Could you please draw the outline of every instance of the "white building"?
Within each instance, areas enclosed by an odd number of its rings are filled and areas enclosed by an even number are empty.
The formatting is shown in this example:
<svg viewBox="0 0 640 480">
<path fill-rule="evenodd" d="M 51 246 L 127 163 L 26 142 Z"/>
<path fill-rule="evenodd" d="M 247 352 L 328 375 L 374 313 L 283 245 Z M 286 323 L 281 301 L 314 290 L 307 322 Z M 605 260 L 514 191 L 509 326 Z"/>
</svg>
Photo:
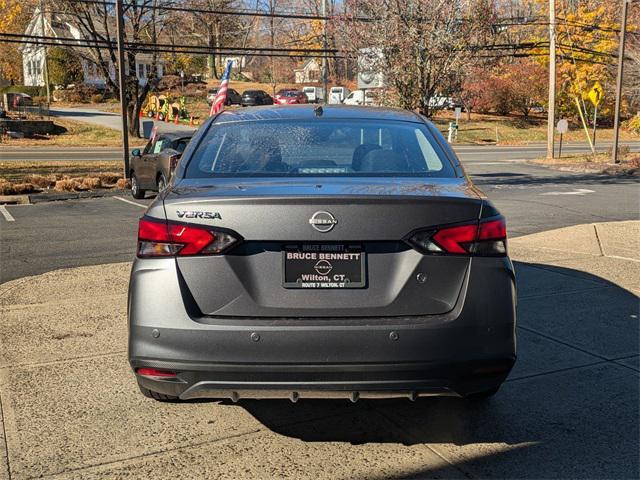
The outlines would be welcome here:
<svg viewBox="0 0 640 480">
<path fill-rule="evenodd" d="M 294 69 L 295 83 L 314 83 L 320 81 L 320 64 L 313 58 L 306 61 L 302 67 L 298 69 Z"/>
<path fill-rule="evenodd" d="M 45 85 L 44 72 L 44 58 L 45 50 L 43 46 L 32 43 L 27 41 L 19 47 L 23 57 L 23 64 L 24 86 L 41 86 Z M 81 31 L 75 26 L 71 17 L 53 13 L 49 18 L 45 13 L 44 20 L 44 26 L 45 36 L 55 37 L 57 39 L 63 38 L 84 39 Z M 74 50 L 80 55 L 85 83 L 101 88 L 106 87 L 106 78 L 96 63 L 92 61 L 87 49 L 75 48 Z M 136 73 L 141 85 L 145 84 L 152 65 L 152 56 L 148 54 L 137 54 L 136 59 Z M 25 31 L 25 35 L 36 36 L 42 36 L 42 23 L 40 10 L 36 9 Z M 163 76 L 163 62 L 157 61 L 157 75 L 159 79 Z M 109 74 L 113 80 L 116 76 L 116 69 L 110 61 Z"/>
</svg>

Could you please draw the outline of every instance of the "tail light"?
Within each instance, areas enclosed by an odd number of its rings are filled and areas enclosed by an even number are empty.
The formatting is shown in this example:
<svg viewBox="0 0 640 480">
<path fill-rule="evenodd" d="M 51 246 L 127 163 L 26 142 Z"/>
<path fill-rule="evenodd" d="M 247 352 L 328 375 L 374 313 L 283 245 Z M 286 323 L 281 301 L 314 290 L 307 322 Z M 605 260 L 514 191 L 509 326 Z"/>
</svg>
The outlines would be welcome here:
<svg viewBox="0 0 640 480">
<path fill-rule="evenodd" d="M 177 166 L 180 159 L 181 155 L 177 154 L 169 157 L 169 163 L 170 169 L 174 170 Z"/>
<path fill-rule="evenodd" d="M 216 255 L 222 253 L 239 240 L 229 233 L 223 232 L 205 227 L 153 220 L 143 217 L 139 222 L 137 255 L 142 258 L 155 257 L 202 255 Z"/>
<path fill-rule="evenodd" d="M 434 230 L 419 231 L 407 240 L 415 248 L 424 253 L 485 256 L 505 256 L 507 252 L 507 240 L 506 223 L 504 217 L 498 216 L 467 224 L 441 228 Z"/>
</svg>

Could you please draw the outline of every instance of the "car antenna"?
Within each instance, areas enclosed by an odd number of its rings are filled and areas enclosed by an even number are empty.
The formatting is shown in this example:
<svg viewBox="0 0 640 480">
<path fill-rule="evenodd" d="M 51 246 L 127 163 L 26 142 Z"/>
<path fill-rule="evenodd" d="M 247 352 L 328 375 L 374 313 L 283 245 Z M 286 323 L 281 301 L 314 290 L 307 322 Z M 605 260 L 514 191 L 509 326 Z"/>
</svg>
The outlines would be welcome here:
<svg viewBox="0 0 640 480">
<path fill-rule="evenodd" d="M 316 106 L 314 110 L 316 116 L 319 117 L 323 115 L 323 110 L 322 106 Z"/>
</svg>

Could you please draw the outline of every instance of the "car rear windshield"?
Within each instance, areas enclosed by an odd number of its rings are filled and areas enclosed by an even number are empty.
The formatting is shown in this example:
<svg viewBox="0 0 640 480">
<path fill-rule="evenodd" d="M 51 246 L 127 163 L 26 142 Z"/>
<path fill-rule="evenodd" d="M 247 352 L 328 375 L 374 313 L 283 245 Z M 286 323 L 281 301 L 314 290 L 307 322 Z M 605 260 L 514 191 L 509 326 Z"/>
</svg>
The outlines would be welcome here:
<svg viewBox="0 0 640 480">
<path fill-rule="evenodd" d="M 280 121 L 253 121 L 213 124 L 193 153 L 186 167 L 185 178 L 272 176 L 413 176 L 450 177 L 456 176 L 455 170 L 428 128 L 424 124 L 408 122 L 316 119 L 307 121 L 284 120 Z"/>
</svg>

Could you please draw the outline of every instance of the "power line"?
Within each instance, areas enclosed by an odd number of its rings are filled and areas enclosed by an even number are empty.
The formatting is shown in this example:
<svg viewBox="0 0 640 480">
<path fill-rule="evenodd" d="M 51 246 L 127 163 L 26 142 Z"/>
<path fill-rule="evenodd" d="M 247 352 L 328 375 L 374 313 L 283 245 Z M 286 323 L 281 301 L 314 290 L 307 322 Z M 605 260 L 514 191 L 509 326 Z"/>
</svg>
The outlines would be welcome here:
<svg viewBox="0 0 640 480">
<path fill-rule="evenodd" d="M 295 54 L 262 52 L 239 52 L 233 49 L 222 51 L 213 47 L 202 47 L 198 49 L 186 47 L 166 48 L 168 47 L 157 47 L 152 44 L 138 44 L 126 43 L 128 49 L 135 50 L 135 53 L 183 53 L 199 55 L 205 55 L 214 53 L 228 55 L 249 55 L 259 57 L 307 58 L 319 58 L 323 55 L 322 51 L 315 54 L 311 52 Z M 32 39 L 27 42 L 17 38 L 3 38 L 6 34 L 0 32 L 0 41 L 5 43 L 22 44 L 30 44 L 42 46 L 54 46 L 82 48 L 101 49 L 105 50 L 114 48 L 113 44 L 109 43 L 97 43 L 93 41 L 85 41 L 83 44 L 76 41 L 49 40 L 45 39 Z M 330 54 L 328 58 L 342 59 L 346 57 Z M 277 52 L 286 52 L 289 50 L 283 49 Z"/>
<path fill-rule="evenodd" d="M 254 54 L 251 52 L 277 52 L 314 53 L 322 54 L 325 53 L 338 53 L 337 49 L 300 48 L 262 47 L 212 47 L 200 45 L 180 45 L 168 43 L 130 42 L 125 42 L 125 45 L 129 48 L 135 49 L 141 46 L 150 46 L 162 48 L 173 49 L 187 48 L 204 50 L 208 53 L 213 50 L 224 54 L 224 50 L 231 50 L 235 52 L 245 52 L 248 54 Z M 93 39 L 80 39 L 71 37 L 67 37 L 36 35 L 16 34 L 0 32 L 0 37 L 4 37 L 29 40 L 22 42 L 28 44 L 33 40 L 58 41 L 81 47 L 85 47 L 92 46 L 87 44 L 94 44 L 104 46 L 115 46 L 116 42 L 111 40 Z"/>
<path fill-rule="evenodd" d="M 169 5 L 158 6 L 150 5 L 143 6 L 131 3 L 124 3 L 125 9 L 136 7 L 151 10 L 172 11 L 196 13 L 207 14 L 244 16 L 249 16 L 271 18 L 299 19 L 306 20 L 326 20 L 332 17 L 323 17 L 318 15 L 274 12 L 272 13 L 261 10 L 240 9 L 228 10 L 199 8 L 197 7 L 184 7 Z M 103 0 L 75 0 L 79 3 L 101 5 L 107 7 L 114 7 L 116 2 Z M 363 21 L 368 20 L 364 18 L 358 20 Z"/>
</svg>

